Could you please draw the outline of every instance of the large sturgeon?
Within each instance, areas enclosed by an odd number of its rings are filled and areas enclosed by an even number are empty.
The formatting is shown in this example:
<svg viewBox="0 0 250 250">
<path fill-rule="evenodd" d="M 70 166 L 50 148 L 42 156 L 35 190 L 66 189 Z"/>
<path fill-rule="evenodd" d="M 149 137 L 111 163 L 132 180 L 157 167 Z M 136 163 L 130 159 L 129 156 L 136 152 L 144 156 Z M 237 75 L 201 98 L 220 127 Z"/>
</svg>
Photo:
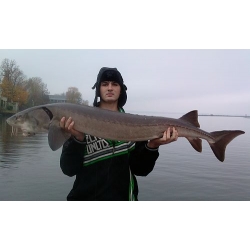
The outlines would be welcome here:
<svg viewBox="0 0 250 250">
<path fill-rule="evenodd" d="M 50 148 L 54 151 L 60 148 L 70 135 L 60 128 L 59 122 L 62 117 L 72 117 L 75 123 L 74 128 L 79 131 L 98 137 L 106 139 L 122 141 L 144 141 L 162 137 L 164 132 L 169 127 L 176 127 L 179 137 L 185 137 L 197 152 L 202 152 L 202 139 L 207 140 L 216 157 L 223 162 L 225 157 L 225 150 L 227 145 L 237 136 L 246 133 L 240 130 L 228 130 L 209 132 L 200 129 L 197 110 L 191 111 L 178 119 L 163 117 L 138 115 L 111 111 L 98 108 L 80 105 L 64 103 L 58 104 L 50 104 L 33 107 L 20 112 L 7 119 L 8 124 L 14 127 L 19 127 L 26 134 L 33 134 L 42 131 L 48 131 L 48 141 Z"/>
</svg>

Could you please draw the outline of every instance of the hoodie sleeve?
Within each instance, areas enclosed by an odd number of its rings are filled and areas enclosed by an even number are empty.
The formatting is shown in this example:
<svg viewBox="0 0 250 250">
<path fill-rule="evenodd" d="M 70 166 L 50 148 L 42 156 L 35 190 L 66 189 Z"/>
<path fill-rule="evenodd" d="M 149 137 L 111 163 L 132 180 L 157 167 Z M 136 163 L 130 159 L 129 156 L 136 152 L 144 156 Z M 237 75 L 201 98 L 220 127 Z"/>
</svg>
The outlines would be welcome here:
<svg viewBox="0 0 250 250">
<path fill-rule="evenodd" d="M 155 165 L 156 160 L 158 159 L 159 155 L 158 149 L 150 149 L 146 147 L 147 142 L 146 141 L 144 142 L 139 142 L 135 143 L 135 148 L 132 152 L 131 150 L 129 161 L 130 165 L 130 168 L 133 174 L 140 176 L 147 176 L 153 169 Z"/>
<path fill-rule="evenodd" d="M 72 138 L 70 138 L 64 143 L 61 156 L 60 159 L 60 166 L 64 174 L 69 176 L 73 176 L 77 174 L 81 168 L 83 164 L 83 154 L 85 145 L 77 142 Z"/>
</svg>

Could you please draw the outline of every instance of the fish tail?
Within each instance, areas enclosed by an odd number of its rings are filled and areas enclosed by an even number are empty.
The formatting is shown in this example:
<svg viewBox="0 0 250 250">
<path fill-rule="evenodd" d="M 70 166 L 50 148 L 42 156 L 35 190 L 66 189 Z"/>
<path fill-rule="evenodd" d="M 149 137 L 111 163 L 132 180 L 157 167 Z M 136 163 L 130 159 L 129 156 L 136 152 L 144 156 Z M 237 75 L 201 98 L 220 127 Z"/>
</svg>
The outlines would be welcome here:
<svg viewBox="0 0 250 250">
<path fill-rule="evenodd" d="M 246 132 L 239 130 L 225 130 L 223 131 L 215 131 L 210 133 L 212 137 L 214 137 L 215 142 L 209 142 L 209 144 L 211 148 L 218 160 L 219 160 L 222 162 L 223 162 L 225 158 L 225 154 L 226 146 L 236 137 Z"/>
</svg>

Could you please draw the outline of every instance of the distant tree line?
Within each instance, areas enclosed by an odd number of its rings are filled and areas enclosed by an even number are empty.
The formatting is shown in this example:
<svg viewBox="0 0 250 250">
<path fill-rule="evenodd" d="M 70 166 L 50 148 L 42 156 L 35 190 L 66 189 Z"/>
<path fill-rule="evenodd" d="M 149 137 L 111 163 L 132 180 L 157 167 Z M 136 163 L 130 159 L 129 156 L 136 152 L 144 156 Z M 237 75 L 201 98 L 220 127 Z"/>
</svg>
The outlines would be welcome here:
<svg viewBox="0 0 250 250">
<path fill-rule="evenodd" d="M 49 103 L 49 92 L 45 83 L 44 84 L 41 77 L 35 77 L 27 78 L 16 63 L 15 60 L 4 59 L 1 64 L 0 69 L 0 96 L 7 98 L 7 103 L 18 103 L 19 109 L 21 110 L 30 107 Z M 82 100 L 82 95 L 76 87 L 69 87 L 67 92 L 60 95 L 65 95 L 67 102 L 81 104 L 87 104 L 88 106 L 88 101 Z"/>
</svg>

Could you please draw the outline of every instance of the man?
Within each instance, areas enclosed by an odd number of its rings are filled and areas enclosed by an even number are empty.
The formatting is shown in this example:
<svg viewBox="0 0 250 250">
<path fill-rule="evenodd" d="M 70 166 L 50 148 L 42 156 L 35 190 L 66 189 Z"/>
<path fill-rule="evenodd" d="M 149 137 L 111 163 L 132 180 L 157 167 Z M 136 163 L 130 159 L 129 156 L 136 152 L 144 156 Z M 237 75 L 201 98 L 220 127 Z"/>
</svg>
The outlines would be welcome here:
<svg viewBox="0 0 250 250">
<path fill-rule="evenodd" d="M 148 175 L 153 169 L 156 161 L 159 155 L 158 146 L 169 143 L 177 140 L 178 134 L 175 128 L 168 129 L 164 134 L 162 138 L 141 142 L 131 142 L 113 141 L 84 134 L 74 129 L 74 121 L 70 118 L 66 121 L 64 116 L 60 122 L 60 127 L 73 135 L 63 146 L 60 162 L 63 173 L 69 176 L 77 176 L 72 189 L 68 195 L 66 200 L 138 200 L 138 187 L 135 175 L 142 176 Z M 118 112 L 124 112 L 123 108 L 127 99 L 126 87 L 123 82 L 123 79 L 119 71 L 115 68 L 111 68 L 103 67 L 100 71 L 93 89 L 97 89 L 93 105 L 100 108 Z"/>
</svg>

